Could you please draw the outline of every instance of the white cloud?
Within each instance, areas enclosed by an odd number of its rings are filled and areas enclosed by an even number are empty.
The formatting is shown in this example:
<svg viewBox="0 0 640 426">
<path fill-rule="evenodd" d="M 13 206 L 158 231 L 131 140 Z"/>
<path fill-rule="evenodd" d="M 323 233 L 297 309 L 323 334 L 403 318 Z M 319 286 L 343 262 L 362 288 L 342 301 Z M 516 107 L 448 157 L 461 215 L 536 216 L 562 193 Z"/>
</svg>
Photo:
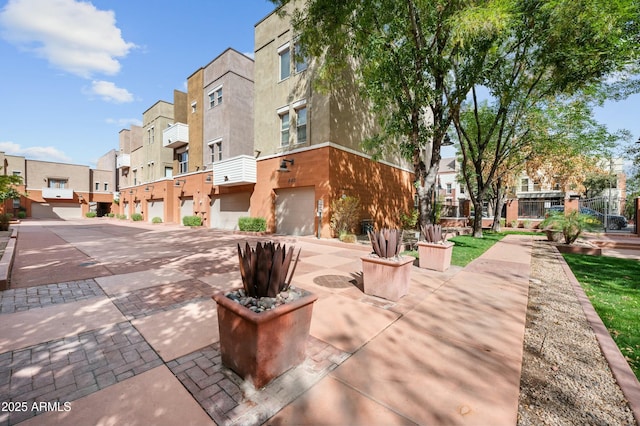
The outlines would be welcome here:
<svg viewBox="0 0 640 426">
<path fill-rule="evenodd" d="M 3 38 L 16 45 L 33 52 L 49 61 L 53 66 L 88 79 L 95 73 L 112 75 L 119 72 L 120 64 L 117 58 L 125 57 L 135 45 L 123 40 L 120 29 L 116 25 L 115 12 L 99 10 L 89 2 L 81 2 L 73 0 L 10 0 L 0 12 L 0 24 Z"/>
<path fill-rule="evenodd" d="M 23 156 L 29 159 L 38 160 L 57 162 L 71 162 L 71 158 L 69 157 L 61 151 L 54 147 L 23 147 L 15 142 L 0 142 L 0 151 L 10 155 Z"/>
<path fill-rule="evenodd" d="M 133 96 L 127 89 L 117 87 L 113 82 L 103 81 L 93 81 L 89 93 L 94 94 L 100 96 L 104 100 L 109 102 L 120 103 L 125 103 L 134 101 Z"/>
<path fill-rule="evenodd" d="M 118 119 L 108 118 L 104 121 L 109 124 L 113 124 L 118 126 L 122 128 L 125 128 L 131 125 L 142 126 L 142 122 L 140 119 L 132 118 L 122 118 Z"/>
</svg>

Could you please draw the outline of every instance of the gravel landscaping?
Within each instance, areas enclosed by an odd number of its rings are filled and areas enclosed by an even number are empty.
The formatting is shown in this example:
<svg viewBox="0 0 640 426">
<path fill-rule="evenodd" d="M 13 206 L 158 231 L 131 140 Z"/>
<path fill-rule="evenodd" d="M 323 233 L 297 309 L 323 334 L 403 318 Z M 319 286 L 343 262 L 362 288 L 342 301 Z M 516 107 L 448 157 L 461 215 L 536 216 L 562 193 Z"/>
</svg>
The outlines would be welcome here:
<svg viewBox="0 0 640 426">
<path fill-rule="evenodd" d="M 553 247 L 546 242 L 538 241 L 534 244 L 531 267 L 531 278 L 524 344 L 524 351 L 520 390 L 518 425 L 524 426 L 543 425 L 637 425 L 633 415 L 622 392 L 614 379 L 597 341 L 571 285 L 554 253 Z"/>
</svg>

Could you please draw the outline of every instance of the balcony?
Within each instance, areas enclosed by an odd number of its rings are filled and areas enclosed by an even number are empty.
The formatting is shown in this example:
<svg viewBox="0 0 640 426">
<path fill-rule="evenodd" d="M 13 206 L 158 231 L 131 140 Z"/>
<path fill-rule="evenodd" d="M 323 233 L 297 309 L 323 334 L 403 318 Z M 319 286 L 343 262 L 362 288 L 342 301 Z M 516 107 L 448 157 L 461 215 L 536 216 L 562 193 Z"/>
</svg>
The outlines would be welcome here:
<svg viewBox="0 0 640 426">
<path fill-rule="evenodd" d="M 129 168 L 130 166 L 130 155 L 128 154 L 118 154 L 116 161 L 116 165 L 117 169 L 125 168 Z"/>
<path fill-rule="evenodd" d="M 220 186 L 231 186 L 256 183 L 256 161 L 254 157 L 247 155 L 242 155 L 225 160 L 213 163 L 213 184 Z"/>
<path fill-rule="evenodd" d="M 169 148 L 176 149 L 188 144 L 189 138 L 189 128 L 187 124 L 180 123 L 176 123 L 163 131 L 163 147 Z"/>
<path fill-rule="evenodd" d="M 63 188 L 50 188 L 42 188 L 42 197 L 45 199 L 64 199 L 68 200 L 74 198 L 74 194 L 73 189 Z"/>
</svg>

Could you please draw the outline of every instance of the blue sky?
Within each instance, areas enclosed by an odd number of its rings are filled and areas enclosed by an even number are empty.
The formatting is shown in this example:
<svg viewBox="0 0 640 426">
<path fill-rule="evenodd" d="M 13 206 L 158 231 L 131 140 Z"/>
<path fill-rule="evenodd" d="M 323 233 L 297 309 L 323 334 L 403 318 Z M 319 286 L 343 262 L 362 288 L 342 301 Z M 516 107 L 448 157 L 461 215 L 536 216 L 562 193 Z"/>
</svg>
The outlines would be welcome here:
<svg viewBox="0 0 640 426">
<path fill-rule="evenodd" d="M 182 2 L 163 0 L 92 1 L 60 0 L 0 0 L 0 151 L 29 158 L 94 166 L 97 159 L 111 149 L 118 149 L 118 132 L 132 124 L 141 124 L 143 112 L 159 100 L 173 102 L 173 89 L 186 91 L 186 78 L 200 67 L 206 65 L 229 46 L 241 52 L 253 54 L 254 40 L 254 25 L 275 9 L 268 0 L 241 0 L 231 1 L 189 0 Z"/>
<path fill-rule="evenodd" d="M 95 160 L 110 150 L 118 148 L 118 132 L 132 124 L 141 124 L 142 113 L 159 100 L 173 102 L 173 89 L 186 91 L 186 78 L 200 67 L 204 66 L 229 46 L 241 52 L 252 54 L 255 24 L 273 10 L 273 4 L 266 0 L 242 0 L 232 1 L 190 0 L 179 2 L 172 0 L 85 1 L 69 0 L 0 0 L 0 151 L 13 155 L 23 155 L 27 158 L 95 166 Z M 640 137 L 639 94 L 623 102 L 607 103 L 595 116 L 612 131 L 622 128 L 630 130 L 636 139 Z"/>
</svg>

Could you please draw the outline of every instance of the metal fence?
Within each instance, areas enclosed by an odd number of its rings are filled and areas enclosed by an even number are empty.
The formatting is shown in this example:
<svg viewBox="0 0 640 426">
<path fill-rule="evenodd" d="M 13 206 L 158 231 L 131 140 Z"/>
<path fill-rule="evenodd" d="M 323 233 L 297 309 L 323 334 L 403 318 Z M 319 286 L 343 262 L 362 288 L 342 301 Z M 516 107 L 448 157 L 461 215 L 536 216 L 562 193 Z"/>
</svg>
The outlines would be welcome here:
<svg viewBox="0 0 640 426">
<path fill-rule="evenodd" d="M 561 199 L 537 199 L 533 200 L 521 199 L 518 202 L 518 218 L 535 219 L 544 219 L 547 212 L 552 206 L 563 206 L 565 202 Z"/>
</svg>

